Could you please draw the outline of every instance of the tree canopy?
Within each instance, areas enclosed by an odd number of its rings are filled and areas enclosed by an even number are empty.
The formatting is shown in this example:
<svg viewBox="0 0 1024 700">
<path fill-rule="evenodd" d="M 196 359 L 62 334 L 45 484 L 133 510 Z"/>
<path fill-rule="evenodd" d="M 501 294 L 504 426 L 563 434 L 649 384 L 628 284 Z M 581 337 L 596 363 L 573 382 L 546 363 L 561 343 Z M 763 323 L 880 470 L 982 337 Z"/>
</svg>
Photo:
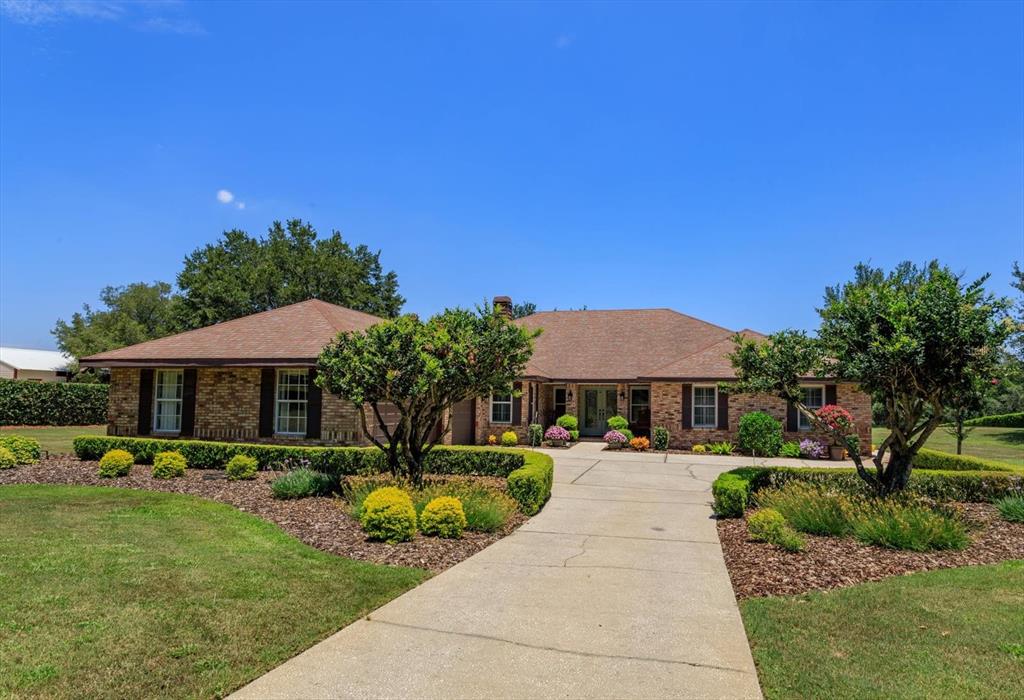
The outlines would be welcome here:
<svg viewBox="0 0 1024 700">
<path fill-rule="evenodd" d="M 829 377 L 854 382 L 884 403 L 889 435 L 877 449 L 874 475 L 864 468 L 855 439 L 847 442 L 861 477 L 882 495 L 903 489 L 910 477 L 912 459 L 943 420 L 945 409 L 983 381 L 992 379 L 1003 343 L 1014 328 L 1006 313 L 1010 304 L 984 291 L 987 276 L 969 283 L 934 261 L 921 268 L 905 261 L 889 273 L 862 264 L 856 267 L 854 280 L 826 290 L 817 338 L 795 330 L 778 333 L 761 342 L 736 337 L 737 348 L 732 357 L 739 379 L 736 390 L 774 394 L 791 402 L 820 428 L 830 429 L 802 403 L 801 377 Z"/>
<path fill-rule="evenodd" d="M 407 315 L 372 326 L 364 331 L 343 333 L 319 355 L 317 383 L 325 389 L 354 403 L 360 412 L 362 430 L 369 439 L 387 454 L 391 472 L 421 482 L 423 458 L 450 430 L 450 410 L 457 402 L 497 392 L 511 392 L 513 380 L 522 374 L 533 350 L 533 339 L 538 334 L 512 323 L 502 311 L 482 306 L 475 311 L 457 308 L 448 309 L 424 322 L 414 315 Z M 398 424 L 389 425 L 384 416 L 387 407 L 397 410 Z M 370 426 L 376 426 L 386 438 L 378 440 Z"/>
<path fill-rule="evenodd" d="M 175 299 L 171 292 L 171 285 L 164 282 L 145 283 L 140 282 L 119 287 L 107 286 L 99 294 L 105 309 L 95 311 L 87 304 L 83 305 L 83 310 L 72 315 L 70 322 L 58 320 L 53 331 L 60 350 L 77 358 L 141 342 L 176 332 L 178 327 L 175 312 Z"/>
</svg>

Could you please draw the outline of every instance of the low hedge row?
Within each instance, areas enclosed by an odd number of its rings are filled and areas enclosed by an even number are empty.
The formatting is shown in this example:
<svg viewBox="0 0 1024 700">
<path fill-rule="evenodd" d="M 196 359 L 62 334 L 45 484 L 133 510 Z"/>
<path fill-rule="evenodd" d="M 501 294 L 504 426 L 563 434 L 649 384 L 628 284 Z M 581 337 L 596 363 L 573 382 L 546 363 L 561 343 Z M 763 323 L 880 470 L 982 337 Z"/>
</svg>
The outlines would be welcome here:
<svg viewBox="0 0 1024 700">
<path fill-rule="evenodd" d="M 1024 412 L 1001 414 L 979 417 L 965 421 L 965 425 L 979 427 L 999 427 L 1024 428 Z"/>
<path fill-rule="evenodd" d="M 0 425 L 90 425 L 106 423 L 109 385 L 101 384 L 84 384 L 60 382 L 35 382 L 0 379 Z"/>
<path fill-rule="evenodd" d="M 914 468 L 926 470 L 966 471 L 1018 471 L 1015 467 L 1007 463 L 964 455 L 958 455 L 924 448 L 920 450 L 915 457 L 913 463 Z"/>
<path fill-rule="evenodd" d="M 721 517 L 741 517 L 753 494 L 763 489 L 778 488 L 793 481 L 819 484 L 853 495 L 868 495 L 870 490 L 853 468 L 838 468 L 744 467 L 721 474 L 712 485 L 715 513 Z M 1024 493 L 1024 474 L 1011 472 L 916 470 L 912 474 L 907 492 L 942 502 L 956 501 L 965 502 L 988 502 L 1007 495 Z"/>
<path fill-rule="evenodd" d="M 535 452 L 523 452 L 525 459 L 525 465 L 511 472 L 507 478 L 508 493 L 519 502 L 521 510 L 529 516 L 537 513 L 550 497 L 553 483 L 554 462 L 550 456 Z"/>
</svg>

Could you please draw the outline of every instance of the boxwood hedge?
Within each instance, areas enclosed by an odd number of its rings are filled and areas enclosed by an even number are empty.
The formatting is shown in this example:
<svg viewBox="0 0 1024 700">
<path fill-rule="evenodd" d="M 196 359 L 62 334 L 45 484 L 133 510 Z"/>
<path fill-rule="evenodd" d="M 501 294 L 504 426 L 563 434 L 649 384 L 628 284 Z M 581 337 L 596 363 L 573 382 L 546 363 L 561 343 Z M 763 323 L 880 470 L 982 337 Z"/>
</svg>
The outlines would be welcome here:
<svg viewBox="0 0 1024 700">
<path fill-rule="evenodd" d="M 979 417 L 965 421 L 965 425 L 983 427 L 999 427 L 1024 428 L 1024 412 L 1001 414 Z"/>
<path fill-rule="evenodd" d="M 109 385 L 101 384 L 82 384 L 59 382 L 32 382 L 0 379 L 0 425 L 92 425 L 106 423 Z"/>
<path fill-rule="evenodd" d="M 914 458 L 913 465 L 915 469 L 958 471 L 1020 471 L 1012 465 L 1004 462 L 963 455 L 959 455 L 927 449 L 921 449 Z"/>
</svg>

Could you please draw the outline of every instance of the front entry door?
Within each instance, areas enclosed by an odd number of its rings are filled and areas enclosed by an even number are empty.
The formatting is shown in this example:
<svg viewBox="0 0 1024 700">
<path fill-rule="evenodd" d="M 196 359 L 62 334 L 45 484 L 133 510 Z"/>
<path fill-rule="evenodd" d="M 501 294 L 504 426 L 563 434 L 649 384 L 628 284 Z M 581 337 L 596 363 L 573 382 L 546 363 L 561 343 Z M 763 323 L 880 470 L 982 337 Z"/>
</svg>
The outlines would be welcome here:
<svg viewBox="0 0 1024 700">
<path fill-rule="evenodd" d="M 609 388 L 583 388 L 583 409 L 581 418 L 580 429 L 581 434 L 587 436 L 603 436 L 607 429 L 607 420 L 616 414 L 616 390 L 613 386 Z"/>
</svg>

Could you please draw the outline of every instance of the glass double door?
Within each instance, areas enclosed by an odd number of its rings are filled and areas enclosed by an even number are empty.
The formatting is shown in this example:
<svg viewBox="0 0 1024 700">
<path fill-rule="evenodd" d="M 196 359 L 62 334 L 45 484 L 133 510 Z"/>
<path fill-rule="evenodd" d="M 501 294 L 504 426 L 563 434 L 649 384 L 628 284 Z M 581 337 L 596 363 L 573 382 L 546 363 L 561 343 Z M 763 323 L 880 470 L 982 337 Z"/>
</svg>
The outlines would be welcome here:
<svg viewBox="0 0 1024 700">
<path fill-rule="evenodd" d="M 582 410 L 580 420 L 580 434 L 587 436 L 603 436 L 607 429 L 607 419 L 617 414 L 617 406 L 616 390 L 614 386 L 609 387 L 585 387 L 581 390 L 583 395 Z"/>
</svg>

